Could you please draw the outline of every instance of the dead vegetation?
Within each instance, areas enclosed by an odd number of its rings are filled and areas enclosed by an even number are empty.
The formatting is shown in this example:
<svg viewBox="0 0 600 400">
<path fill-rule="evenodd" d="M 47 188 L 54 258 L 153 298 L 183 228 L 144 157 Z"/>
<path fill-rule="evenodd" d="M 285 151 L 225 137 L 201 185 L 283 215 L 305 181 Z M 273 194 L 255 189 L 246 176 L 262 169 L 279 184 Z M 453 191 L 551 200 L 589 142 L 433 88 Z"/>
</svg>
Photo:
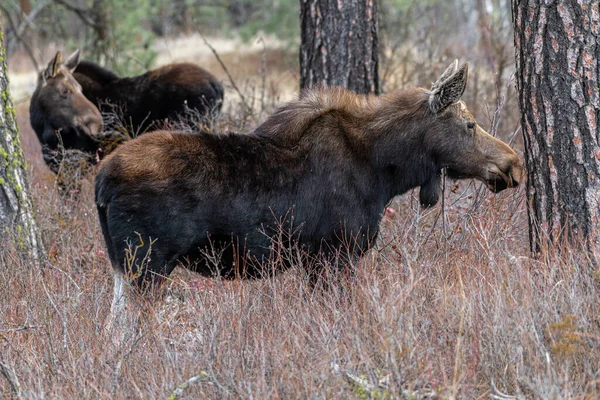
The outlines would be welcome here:
<svg viewBox="0 0 600 400">
<path fill-rule="evenodd" d="M 61 197 L 43 163 L 23 106 L 17 110 L 30 167 L 38 221 L 48 252 L 48 259 L 39 270 L 12 245 L 5 242 L 0 251 L 0 395 L 15 398 L 296 398 L 419 399 L 482 398 L 507 399 L 555 398 L 592 399 L 600 396 L 600 276 L 574 242 L 559 248 L 547 249 L 535 260 L 529 253 L 524 187 L 494 196 L 474 183 L 446 183 L 443 204 L 426 211 L 419 210 L 416 192 L 398 199 L 393 205 L 397 212 L 388 216 L 377 247 L 355 264 L 356 277 L 332 277 L 327 289 L 312 293 L 300 268 L 263 281 L 210 281 L 179 268 L 164 287 L 162 301 L 146 304 L 137 336 L 115 348 L 103 329 L 112 296 L 112 273 L 98 224 L 90 175 L 81 184 L 77 198 Z M 266 70 L 239 86 L 253 112 L 240 115 L 241 101 L 231 92 L 217 131 L 247 131 L 272 111 L 278 89 Z M 516 125 L 516 115 L 490 112 L 490 125 L 479 115 L 486 129 L 502 118 Z M 504 130 L 507 142 L 516 133 Z"/>
</svg>

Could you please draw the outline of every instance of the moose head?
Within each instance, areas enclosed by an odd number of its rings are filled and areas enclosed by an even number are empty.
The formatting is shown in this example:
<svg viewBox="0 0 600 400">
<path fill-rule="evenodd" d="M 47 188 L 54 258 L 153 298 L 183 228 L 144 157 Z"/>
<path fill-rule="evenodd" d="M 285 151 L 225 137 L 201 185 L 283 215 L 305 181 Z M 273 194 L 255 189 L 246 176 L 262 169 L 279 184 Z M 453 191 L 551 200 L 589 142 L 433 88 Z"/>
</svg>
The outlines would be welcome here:
<svg viewBox="0 0 600 400">
<path fill-rule="evenodd" d="M 492 192 L 499 192 L 507 188 L 517 186 L 522 178 L 523 170 L 517 155 L 507 144 L 492 136 L 481 127 L 461 99 L 467 85 L 468 71 L 468 64 L 464 63 L 459 68 L 457 60 L 452 63 L 432 86 L 428 94 L 428 103 L 430 123 L 423 139 L 438 167 L 446 168 L 448 177 L 455 179 L 465 179 L 472 178 L 482 181 Z M 427 181 L 420 189 L 420 201 L 423 206 L 429 206 L 438 202 L 441 186 L 439 173 L 435 178 Z"/>
<path fill-rule="evenodd" d="M 39 73 L 36 91 L 32 97 L 30 109 L 32 125 L 42 144 L 54 149 L 60 144 L 66 148 L 71 148 L 86 151 L 95 151 L 97 147 L 96 139 L 103 126 L 102 117 L 97 107 L 83 95 L 80 84 L 76 81 L 72 74 L 79 62 L 80 53 L 78 49 L 63 63 L 61 51 L 57 52 L 44 70 Z"/>
</svg>

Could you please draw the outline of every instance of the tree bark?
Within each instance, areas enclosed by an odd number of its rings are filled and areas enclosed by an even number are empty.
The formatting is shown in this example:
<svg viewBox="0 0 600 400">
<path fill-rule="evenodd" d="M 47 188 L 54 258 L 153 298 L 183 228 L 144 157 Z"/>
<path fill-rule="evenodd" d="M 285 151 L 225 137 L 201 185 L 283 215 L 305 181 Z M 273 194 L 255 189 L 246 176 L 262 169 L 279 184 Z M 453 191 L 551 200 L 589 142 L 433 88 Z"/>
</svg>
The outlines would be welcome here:
<svg viewBox="0 0 600 400">
<path fill-rule="evenodd" d="M 26 175 L 26 162 L 22 151 L 15 117 L 15 113 L 8 89 L 7 66 L 2 34 L 0 29 L 0 238 L 3 242 L 8 235 L 16 238 L 18 246 L 32 255 L 36 261 L 39 261 L 42 253 L 42 244 L 35 224 L 29 192 L 29 187 Z"/>
<path fill-rule="evenodd" d="M 378 0 L 301 0 L 301 35 L 300 64 L 301 70 L 300 89 L 320 85 L 340 85 L 358 93 L 379 93 L 378 62 Z"/>
<path fill-rule="evenodd" d="M 600 13 L 598 1 L 557 0 L 550 2 L 539 0 L 512 0 L 518 93 L 522 117 L 521 122 L 525 145 L 525 156 L 528 173 L 528 211 L 530 230 L 530 243 L 533 251 L 537 251 L 547 243 L 556 244 L 562 239 L 582 236 L 588 239 L 587 245 L 594 250 L 600 249 L 600 134 L 599 127 L 600 87 L 598 55 L 600 51 Z"/>
</svg>

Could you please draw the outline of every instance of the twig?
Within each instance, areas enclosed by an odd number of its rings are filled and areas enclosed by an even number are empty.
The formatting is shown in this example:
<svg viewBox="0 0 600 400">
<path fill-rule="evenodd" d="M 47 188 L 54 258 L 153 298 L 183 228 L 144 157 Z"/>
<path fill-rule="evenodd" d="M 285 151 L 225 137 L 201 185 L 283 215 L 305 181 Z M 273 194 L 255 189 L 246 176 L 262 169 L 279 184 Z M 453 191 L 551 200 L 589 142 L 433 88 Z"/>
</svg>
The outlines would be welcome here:
<svg viewBox="0 0 600 400">
<path fill-rule="evenodd" d="M 190 386 L 200 382 L 206 383 L 212 385 L 213 383 L 208 380 L 208 375 L 204 370 L 198 375 L 194 376 L 178 386 L 166 400 L 175 400 L 179 399 Z"/>
<path fill-rule="evenodd" d="M 523 400 L 523 398 L 519 396 L 517 396 L 509 395 L 500 391 L 496 386 L 492 378 L 491 384 L 493 392 L 488 395 L 491 398 L 497 400 Z"/>
<path fill-rule="evenodd" d="M 38 329 L 39 327 L 40 326 L 30 325 L 25 325 L 15 328 L 0 330 L 0 334 L 18 332 L 23 331 L 31 329 Z"/>
<path fill-rule="evenodd" d="M 24 47 L 26 51 L 37 72 L 40 68 L 38 63 L 33 52 L 33 50 L 29 44 L 24 40 L 19 32 L 20 30 L 16 25 L 11 16 L 8 10 L 4 6 L 0 4 L 0 10 L 4 11 L 5 16 L 8 23 L 17 41 L 21 43 Z"/>
<path fill-rule="evenodd" d="M 376 391 L 380 388 L 378 386 L 371 384 L 365 379 L 352 374 L 349 372 L 345 372 L 345 374 L 349 382 L 363 388 L 366 391 L 370 393 Z"/>
<path fill-rule="evenodd" d="M 205 43 L 209 48 L 212 52 L 223 69 L 227 75 L 231 84 L 234 89 L 239 95 L 244 106 L 249 114 L 251 114 L 252 110 L 249 106 L 246 100 L 244 95 L 243 95 L 233 79 L 227 68 L 212 45 L 210 44 L 201 32 L 200 35 Z"/>
<path fill-rule="evenodd" d="M 260 112 L 258 120 L 262 120 L 263 113 L 265 109 L 265 97 L 266 75 L 266 46 L 263 36 L 259 39 L 263 48 L 261 60 L 261 65 L 259 71 L 259 76 L 261 76 L 261 87 L 260 108 Z"/>
<path fill-rule="evenodd" d="M 54 2 L 61 5 L 70 11 L 76 14 L 84 23 L 93 28 L 98 28 L 97 22 L 93 21 L 94 16 L 94 12 L 89 9 L 79 7 L 72 4 L 64 0 L 54 0 Z"/>
<path fill-rule="evenodd" d="M 0 370 L 8 382 L 11 388 L 11 394 L 17 398 L 21 398 L 21 388 L 19 383 L 18 378 L 13 370 L 9 366 L 2 362 L 0 362 Z"/>
<path fill-rule="evenodd" d="M 45 263 L 44 262 L 44 266 L 58 271 L 66 276 L 77 289 L 80 293 L 79 292 L 78 296 L 82 294 L 83 292 L 80 287 L 69 274 L 58 267 L 54 265 L 50 262 L 49 261 Z"/>
<path fill-rule="evenodd" d="M 60 312 L 49 291 L 45 283 L 44 277 L 41 274 L 41 269 L 40 271 L 41 282 L 46 295 L 50 303 L 61 320 L 63 327 L 63 349 L 67 350 L 68 346 L 68 331 L 66 317 L 60 313 Z"/>
</svg>

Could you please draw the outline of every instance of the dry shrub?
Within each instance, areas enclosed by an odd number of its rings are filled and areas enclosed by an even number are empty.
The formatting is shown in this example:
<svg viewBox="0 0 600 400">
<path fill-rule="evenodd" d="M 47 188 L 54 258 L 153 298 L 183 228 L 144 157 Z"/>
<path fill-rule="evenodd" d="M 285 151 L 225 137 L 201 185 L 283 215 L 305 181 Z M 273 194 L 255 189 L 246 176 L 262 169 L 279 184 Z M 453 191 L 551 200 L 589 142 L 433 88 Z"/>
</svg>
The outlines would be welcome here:
<svg viewBox="0 0 600 400">
<path fill-rule="evenodd" d="M 106 351 L 112 346 L 102 329 L 110 305 L 112 285 L 111 271 L 96 218 L 91 183 L 85 181 L 78 201 L 62 199 L 36 187 L 39 223 L 49 251 L 47 264 L 38 270 L 12 247 L 2 247 L 0 272 L 1 360 L 4 377 L 0 382 L 1 394 L 27 398 L 164 398 L 193 376 L 199 378 L 180 392 L 187 398 L 377 398 L 473 398 L 490 393 L 492 381 L 500 391 L 527 398 L 592 398 L 600 394 L 596 368 L 600 364 L 599 339 L 598 281 L 588 271 L 588 261 L 580 251 L 550 251 L 540 260 L 529 258 L 522 189 L 493 197 L 470 183 L 461 183 L 455 193 L 445 195 L 445 207 L 419 212 L 416 198 L 410 194 L 396 201 L 396 219 L 386 223 L 377 247 L 355 264 L 355 277 L 332 273 L 324 289 L 312 291 L 300 265 L 271 279 L 251 281 L 229 281 L 202 278 L 181 268 L 169 279 L 160 302 L 143 302 L 142 322 L 136 337 L 116 352 Z"/>
<path fill-rule="evenodd" d="M 428 210 L 419 210 L 416 190 L 396 200 L 381 233 L 377 246 L 352 265 L 355 274 L 330 273 L 323 288 L 313 292 L 300 265 L 265 280 L 231 281 L 204 278 L 179 268 L 163 287 L 162 301 L 141 301 L 141 322 L 135 337 L 114 350 L 114 341 L 102 331 L 112 296 L 112 273 L 94 208 L 92 176 L 82 180 L 78 199 L 61 198 L 40 169 L 39 154 L 30 152 L 27 139 L 38 222 L 49 256 L 41 268 L 6 243 L 0 250 L 0 395 L 19 398 L 350 398 L 549 398 L 597 398 L 600 394 L 598 367 L 600 363 L 599 276 L 576 241 L 546 250 L 536 259 L 529 252 L 524 187 L 494 196 L 474 182 L 446 183 L 443 204 Z M 227 104 L 216 131 L 245 131 L 271 112 L 259 86 L 242 88 L 248 103 L 266 105 L 241 114 L 241 104 Z"/>
</svg>

